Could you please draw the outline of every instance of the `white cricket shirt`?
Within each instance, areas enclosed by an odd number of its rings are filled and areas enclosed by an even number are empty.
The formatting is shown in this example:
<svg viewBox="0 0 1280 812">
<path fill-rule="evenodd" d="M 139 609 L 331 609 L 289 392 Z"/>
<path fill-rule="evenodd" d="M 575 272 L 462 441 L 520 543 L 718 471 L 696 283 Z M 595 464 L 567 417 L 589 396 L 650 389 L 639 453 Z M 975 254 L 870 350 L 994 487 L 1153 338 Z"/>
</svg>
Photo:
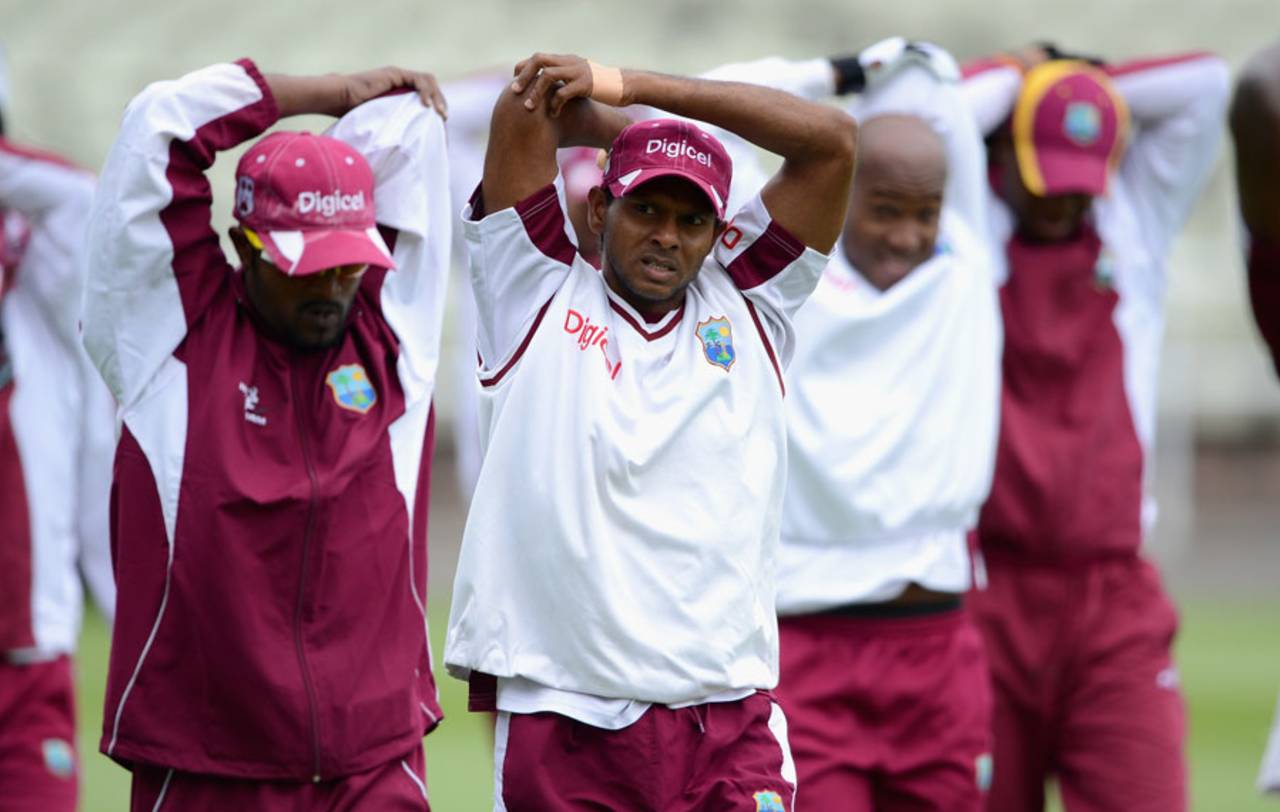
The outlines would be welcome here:
<svg viewBox="0 0 1280 812">
<path fill-rule="evenodd" d="M 944 212 L 944 237 L 935 256 L 881 294 L 837 251 L 814 294 L 797 315 L 797 350 L 788 374 L 789 477 L 786 492 L 777 608 L 782 615 L 820 611 L 844 604 L 891 600 L 913 582 L 937 591 L 963 593 L 970 585 L 970 566 L 965 534 L 974 524 L 991 482 L 998 417 L 1000 324 L 990 265 L 980 239 L 955 218 Z"/>
<path fill-rule="evenodd" d="M 759 196 L 749 202 L 725 231 L 678 308 L 652 324 L 608 288 L 600 274 L 577 256 L 563 229 L 565 214 L 551 185 L 515 206 L 466 223 L 479 320 L 480 420 L 485 456 L 467 523 L 453 595 L 445 659 L 452 674 L 465 678 L 472 670 L 590 697 L 679 705 L 774 686 L 778 677 L 774 574 L 786 455 L 781 371 L 794 344 L 790 316 L 812 290 L 828 258 L 802 244 L 771 220 Z"/>
</svg>

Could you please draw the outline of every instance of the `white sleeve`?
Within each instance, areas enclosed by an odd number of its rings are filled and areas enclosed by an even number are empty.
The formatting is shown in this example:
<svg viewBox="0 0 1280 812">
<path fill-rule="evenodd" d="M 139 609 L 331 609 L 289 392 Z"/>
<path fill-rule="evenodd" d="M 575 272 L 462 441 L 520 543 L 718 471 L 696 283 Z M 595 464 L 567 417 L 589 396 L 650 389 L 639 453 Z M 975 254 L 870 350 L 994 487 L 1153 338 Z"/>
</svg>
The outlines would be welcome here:
<svg viewBox="0 0 1280 812">
<path fill-rule="evenodd" d="M 556 183 L 548 185 L 511 207 L 492 213 L 484 213 L 479 191 L 463 216 L 470 258 L 470 273 L 477 313 L 477 344 L 482 382 L 499 378 L 518 353 L 521 342 L 526 340 L 547 304 L 568 277 L 578 254 L 565 229 L 566 217 Z"/>
<path fill-rule="evenodd" d="M 788 364 L 794 351 L 795 338 L 792 317 L 814 290 L 830 257 L 806 246 L 771 218 L 761 197 L 757 194 L 735 216 L 725 229 L 714 249 L 715 260 L 724 268 L 750 305 L 754 316 L 758 315 L 783 368 Z"/>
<path fill-rule="evenodd" d="M 1022 72 L 1011 63 L 996 59 L 987 59 L 965 65 L 962 87 L 963 96 L 983 137 L 994 132 L 1011 114 L 1022 84 Z"/>
<path fill-rule="evenodd" d="M 401 353 L 398 369 L 409 402 L 432 396 L 437 371 L 449 269 L 452 220 L 444 121 L 413 93 L 398 93 L 364 103 L 343 116 L 326 133 L 350 144 L 367 159 L 374 176 L 376 222 L 392 231 L 392 255 L 397 267 L 383 276 L 380 301 L 384 318 L 400 339 Z"/>
<path fill-rule="evenodd" d="M 103 169 L 93 203 L 88 230 L 88 269 L 83 308 L 84 345 L 122 408 L 129 409 L 187 334 L 187 325 L 200 316 L 222 286 L 229 284 L 230 267 L 210 223 L 212 191 L 205 174 L 218 153 L 259 135 L 279 118 L 274 99 L 252 61 L 206 67 L 176 80 L 152 84 L 130 103 Z"/>
<path fill-rule="evenodd" d="M 1136 210 L 1147 246 L 1156 257 L 1164 257 L 1193 206 L 1218 155 L 1230 87 L 1228 67 L 1220 58 L 1205 53 L 1119 65 L 1107 70 L 1130 110 L 1133 131 L 1118 173 L 1136 198 Z"/>
<path fill-rule="evenodd" d="M 23 287 L 30 291 L 59 339 L 65 344 L 63 351 L 75 356 L 80 354 L 79 325 L 83 272 L 85 228 L 94 192 L 93 176 L 48 153 L 20 148 L 0 138 L 0 207 L 18 212 L 28 221 L 31 231 L 28 254 L 40 261 L 21 264 Z"/>
</svg>

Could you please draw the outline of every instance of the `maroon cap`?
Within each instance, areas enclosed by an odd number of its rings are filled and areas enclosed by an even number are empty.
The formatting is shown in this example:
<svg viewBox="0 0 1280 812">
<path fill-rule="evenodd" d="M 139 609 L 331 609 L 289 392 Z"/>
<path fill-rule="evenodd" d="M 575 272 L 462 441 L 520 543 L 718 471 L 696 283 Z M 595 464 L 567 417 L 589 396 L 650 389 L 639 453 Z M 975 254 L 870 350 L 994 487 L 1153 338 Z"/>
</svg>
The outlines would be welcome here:
<svg viewBox="0 0 1280 812">
<path fill-rule="evenodd" d="M 1098 195 L 1105 193 L 1109 173 L 1115 169 L 1123 152 L 1128 122 L 1127 107 L 1107 76 L 1084 62 L 1060 60 L 1043 63 L 1026 73 L 1012 116 L 1012 136 L 1020 174 L 1026 187 L 1038 196 L 1078 193 Z"/>
<path fill-rule="evenodd" d="M 632 124 L 622 130 L 612 143 L 604 173 L 604 183 L 614 197 L 622 197 L 643 184 L 658 177 L 675 176 L 689 180 L 701 189 L 713 205 L 717 218 L 723 219 L 732 175 L 732 162 L 727 152 L 717 139 L 690 122 L 676 119 L 653 119 Z"/>
<path fill-rule="evenodd" d="M 250 232 L 250 240 L 284 273 L 295 276 L 307 275 L 337 266 L 363 264 L 394 269 L 390 252 L 375 226 L 373 174 L 363 156 L 345 142 L 330 137 L 302 132 L 276 132 L 258 141 L 242 157 L 237 168 L 234 216 Z"/>
</svg>

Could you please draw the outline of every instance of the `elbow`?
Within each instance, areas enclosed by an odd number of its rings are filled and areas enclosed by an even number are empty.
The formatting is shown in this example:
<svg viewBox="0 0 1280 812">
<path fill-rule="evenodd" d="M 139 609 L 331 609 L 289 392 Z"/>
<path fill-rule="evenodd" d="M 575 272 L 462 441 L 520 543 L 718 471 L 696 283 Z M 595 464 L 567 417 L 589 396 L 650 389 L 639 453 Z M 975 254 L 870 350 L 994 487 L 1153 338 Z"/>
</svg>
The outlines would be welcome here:
<svg viewBox="0 0 1280 812">
<path fill-rule="evenodd" d="M 827 148 L 829 160 L 843 171 L 852 172 L 855 164 L 858 136 L 858 125 L 854 118 L 845 112 L 831 108 L 827 137 L 823 140 Z"/>
<path fill-rule="evenodd" d="M 544 109 L 529 110 L 524 105 L 524 96 L 511 92 L 509 87 L 504 86 L 495 103 L 490 124 L 490 133 L 501 132 L 514 134 L 518 137 L 545 130 L 552 125 L 552 121 Z"/>
</svg>

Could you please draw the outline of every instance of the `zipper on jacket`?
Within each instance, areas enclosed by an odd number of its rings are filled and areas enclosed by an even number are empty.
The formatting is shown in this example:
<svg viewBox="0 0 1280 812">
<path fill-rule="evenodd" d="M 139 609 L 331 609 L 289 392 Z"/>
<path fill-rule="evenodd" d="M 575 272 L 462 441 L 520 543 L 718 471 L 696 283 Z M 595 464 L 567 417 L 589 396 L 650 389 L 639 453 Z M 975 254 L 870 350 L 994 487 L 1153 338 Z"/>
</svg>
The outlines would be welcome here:
<svg viewBox="0 0 1280 812">
<path fill-rule="evenodd" d="M 305 656 L 302 633 L 304 602 L 311 538 L 315 517 L 318 486 L 318 480 L 310 457 L 302 415 L 302 402 L 299 397 L 296 371 L 291 364 L 289 373 L 294 405 L 294 411 L 303 459 L 309 477 L 311 493 L 303 539 L 301 564 L 294 621 L 294 634 L 296 651 L 301 673 L 308 698 L 314 759 L 312 782 L 317 783 L 322 780 L 320 765 L 321 754 L 316 695 Z"/>
</svg>

